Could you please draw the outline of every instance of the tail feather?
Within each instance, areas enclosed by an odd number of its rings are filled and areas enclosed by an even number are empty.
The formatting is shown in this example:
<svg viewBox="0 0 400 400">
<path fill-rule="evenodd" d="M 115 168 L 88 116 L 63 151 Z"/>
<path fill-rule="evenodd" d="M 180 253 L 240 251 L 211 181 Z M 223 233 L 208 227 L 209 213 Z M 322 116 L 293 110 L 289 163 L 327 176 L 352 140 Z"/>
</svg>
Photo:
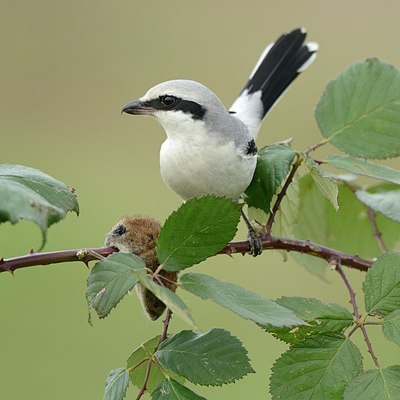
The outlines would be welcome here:
<svg viewBox="0 0 400 400">
<path fill-rule="evenodd" d="M 231 112 L 248 126 L 255 138 L 262 120 L 266 114 L 273 106 L 293 80 L 311 64 L 315 57 L 315 53 L 319 47 L 315 43 L 303 44 L 307 33 L 302 29 L 296 29 L 289 33 L 283 34 L 277 41 L 266 48 L 258 61 L 240 95 L 231 108 Z"/>
</svg>

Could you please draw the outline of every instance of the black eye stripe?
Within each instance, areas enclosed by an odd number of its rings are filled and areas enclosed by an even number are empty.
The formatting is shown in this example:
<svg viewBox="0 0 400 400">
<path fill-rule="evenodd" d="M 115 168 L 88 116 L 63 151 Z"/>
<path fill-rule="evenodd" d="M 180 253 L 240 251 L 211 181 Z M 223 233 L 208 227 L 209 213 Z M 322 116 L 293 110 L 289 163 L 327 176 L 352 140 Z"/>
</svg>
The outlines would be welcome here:
<svg viewBox="0 0 400 400">
<path fill-rule="evenodd" d="M 126 233 L 126 228 L 125 226 L 121 224 L 122 225 L 120 225 L 116 228 L 114 229 L 113 233 L 119 236 L 121 236 Z"/>
<path fill-rule="evenodd" d="M 202 106 L 194 101 L 186 100 L 170 95 L 166 95 L 164 96 L 160 96 L 159 98 L 146 101 L 142 103 L 143 106 L 152 108 L 156 110 L 173 111 L 181 111 L 185 113 L 190 114 L 194 120 L 202 120 L 207 110 Z M 167 98 L 174 98 L 175 100 L 174 104 L 170 105 L 163 104 Z"/>
</svg>

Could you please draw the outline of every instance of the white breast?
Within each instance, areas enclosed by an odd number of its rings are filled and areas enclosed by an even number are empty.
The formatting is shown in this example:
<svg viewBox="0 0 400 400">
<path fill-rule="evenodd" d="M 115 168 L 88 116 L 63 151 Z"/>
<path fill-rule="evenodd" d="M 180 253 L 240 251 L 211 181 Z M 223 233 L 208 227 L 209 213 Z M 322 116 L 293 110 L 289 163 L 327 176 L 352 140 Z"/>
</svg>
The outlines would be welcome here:
<svg viewBox="0 0 400 400">
<path fill-rule="evenodd" d="M 160 156 L 161 175 L 165 183 L 185 200 L 195 197 L 200 197 L 207 194 L 222 196 L 234 199 L 238 199 L 250 183 L 256 166 L 256 157 L 244 157 L 238 153 L 233 141 L 223 145 L 205 133 L 200 131 L 204 128 L 201 124 L 197 124 L 195 131 L 185 131 L 190 138 L 180 135 L 169 135 L 161 147 Z"/>
</svg>

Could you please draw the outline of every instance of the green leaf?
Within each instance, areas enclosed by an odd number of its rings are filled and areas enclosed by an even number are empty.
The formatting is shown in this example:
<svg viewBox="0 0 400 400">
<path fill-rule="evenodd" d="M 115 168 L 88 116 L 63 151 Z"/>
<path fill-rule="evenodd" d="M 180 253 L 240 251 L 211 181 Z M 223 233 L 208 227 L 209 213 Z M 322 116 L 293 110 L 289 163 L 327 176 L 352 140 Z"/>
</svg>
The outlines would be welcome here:
<svg viewBox="0 0 400 400">
<path fill-rule="evenodd" d="M 271 328 L 267 330 L 278 338 L 288 343 L 293 343 L 311 336 L 319 334 L 336 332 L 340 333 L 353 324 L 354 319 L 351 313 L 343 307 L 337 304 L 328 304 L 314 298 L 290 297 L 283 297 L 275 301 L 279 304 L 291 310 L 300 318 L 307 322 L 310 326 L 300 326 L 294 329 L 284 328 Z"/>
<path fill-rule="evenodd" d="M 386 166 L 382 165 L 375 164 L 365 160 L 348 156 L 338 155 L 330 155 L 325 161 L 332 167 L 343 170 L 358 175 L 366 176 L 375 179 L 384 180 L 396 184 L 400 184 L 400 171 Z"/>
<path fill-rule="evenodd" d="M 330 201 L 336 211 L 339 209 L 338 198 L 339 189 L 334 179 L 323 171 L 314 160 L 308 158 L 308 162 L 306 165 L 314 182 L 322 194 L 326 199 Z"/>
<path fill-rule="evenodd" d="M 325 400 L 342 399 L 343 392 L 347 383 L 362 370 L 362 357 L 357 347 L 348 339 L 341 335 L 319 335 L 297 342 L 277 360 L 272 369 L 270 384 L 270 390 L 273 399 L 288 400 Z"/>
<path fill-rule="evenodd" d="M 367 258 L 375 257 L 381 253 L 373 233 L 365 205 L 360 202 L 349 188 L 344 184 L 339 184 L 339 210 L 336 212 L 315 186 L 310 176 L 305 176 L 300 179 L 300 202 L 298 223 L 294 227 L 295 238 L 313 241 L 332 248 Z M 399 247 L 400 232 L 398 224 L 381 215 L 377 215 L 376 220 L 380 231 L 384 233 L 385 244 L 391 250 Z M 295 253 L 290 254 L 311 272 L 316 273 L 321 277 L 327 269 L 327 263 L 314 257 Z"/>
<path fill-rule="evenodd" d="M 127 368 L 129 371 L 130 382 L 139 388 L 142 386 L 145 377 L 148 364 L 147 359 L 148 361 L 151 358 L 160 339 L 160 335 L 159 335 L 147 341 L 134 350 L 130 356 L 127 361 Z M 165 377 L 161 370 L 157 366 L 154 362 L 150 371 L 150 374 L 147 385 L 148 390 L 150 391 L 154 390 Z M 146 360 L 146 361 L 139 365 L 142 360 Z M 137 365 L 137 368 L 132 368 Z"/>
<path fill-rule="evenodd" d="M 240 217 L 241 206 L 226 198 L 219 198 L 209 195 L 198 199 L 192 199 L 183 204 L 179 209 L 171 214 L 166 221 L 160 232 L 157 245 L 157 253 L 160 264 L 163 264 L 164 269 L 172 271 L 178 271 L 196 264 L 217 253 L 234 237 Z"/>
<path fill-rule="evenodd" d="M 38 225 L 42 233 L 42 242 L 41 249 L 46 244 L 47 228 L 53 224 L 64 218 L 68 211 L 74 211 L 78 216 L 79 212 L 79 206 L 75 195 L 72 190 L 63 183 L 55 179 L 39 170 L 24 166 L 5 164 L 0 166 L 0 223 L 8 221 L 14 224 L 23 219 L 32 221 Z"/>
<path fill-rule="evenodd" d="M 289 327 L 296 325 L 303 325 L 304 321 L 299 318 L 291 311 L 286 308 L 279 305 L 273 301 L 245 289 L 240 286 L 225 282 L 220 281 L 208 275 L 193 273 L 187 273 L 180 277 L 180 283 L 182 288 L 199 297 L 205 300 L 211 300 L 235 313 L 244 319 L 248 319 L 264 327 L 268 326 Z"/>
<path fill-rule="evenodd" d="M 191 331 L 182 331 L 163 342 L 155 355 L 158 361 L 165 367 L 184 377 L 193 383 L 203 385 L 221 386 L 221 385 L 233 382 L 249 373 L 254 372 L 250 366 L 247 351 L 239 340 L 228 332 L 222 329 L 215 328 L 204 334 L 196 334 Z"/>
<path fill-rule="evenodd" d="M 288 174 L 292 163 L 295 157 L 296 153 L 291 147 L 283 144 L 274 144 L 265 147 L 258 152 L 256 169 L 251 183 L 244 193 L 243 197 L 246 203 L 250 206 L 261 209 L 269 214 L 271 201 L 274 196 Z"/>
<path fill-rule="evenodd" d="M 400 400 L 400 366 L 393 366 L 383 369 L 366 371 L 353 379 L 346 387 L 344 395 L 344 400 Z"/>
<path fill-rule="evenodd" d="M 358 199 L 373 210 L 379 212 L 385 216 L 393 220 L 393 221 L 400 222 L 400 190 L 385 191 L 374 193 L 370 193 L 366 191 L 361 190 L 357 190 L 356 195 Z"/>
<path fill-rule="evenodd" d="M 91 272 L 87 280 L 87 289 L 86 294 L 89 310 L 89 321 L 91 321 L 90 312 L 93 307 L 100 318 L 106 317 L 110 312 L 126 294 L 139 281 L 138 272 L 139 271 L 146 275 L 145 268 L 145 264 L 141 258 L 132 254 L 124 253 L 114 253 L 105 259 L 96 263 Z"/>
<path fill-rule="evenodd" d="M 382 326 L 384 336 L 389 340 L 393 341 L 395 343 L 400 346 L 400 309 L 397 309 L 384 317 L 383 324 L 383 328 Z"/>
<path fill-rule="evenodd" d="M 372 267 L 367 272 L 363 287 L 366 311 L 371 315 L 375 315 L 376 314 L 384 316 L 400 308 L 400 253 L 392 252 L 383 254 L 377 258 Z"/>
<path fill-rule="evenodd" d="M 121 400 L 125 397 L 126 393 L 129 383 L 129 375 L 128 371 L 124 368 L 118 368 L 111 371 L 108 376 L 105 383 L 105 389 L 104 400 Z"/>
<path fill-rule="evenodd" d="M 198 395 L 189 389 L 178 382 L 172 379 L 166 379 L 160 383 L 158 387 L 154 390 L 152 394 L 151 393 L 152 400 L 206 400 L 205 398 Z"/>
<path fill-rule="evenodd" d="M 400 155 L 400 73 L 396 68 L 377 59 L 373 58 L 351 66 L 337 77 L 334 81 L 329 83 L 316 109 L 316 119 L 323 136 L 332 144 L 349 154 L 366 158 L 381 159 Z"/>
</svg>

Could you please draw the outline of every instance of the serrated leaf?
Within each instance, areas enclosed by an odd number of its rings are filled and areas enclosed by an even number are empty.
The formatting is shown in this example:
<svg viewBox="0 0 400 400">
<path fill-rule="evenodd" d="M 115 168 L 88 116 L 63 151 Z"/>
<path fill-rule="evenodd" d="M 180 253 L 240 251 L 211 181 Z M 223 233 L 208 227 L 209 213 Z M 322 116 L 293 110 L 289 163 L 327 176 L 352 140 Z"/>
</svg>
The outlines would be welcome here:
<svg viewBox="0 0 400 400">
<path fill-rule="evenodd" d="M 205 300 L 211 300 L 235 313 L 244 319 L 248 319 L 264 327 L 269 326 L 274 326 L 285 327 L 299 325 L 303 325 L 304 321 L 297 317 L 293 312 L 269 299 L 263 297 L 239 286 L 226 282 L 220 281 L 208 275 L 193 273 L 187 273 L 180 277 L 180 283 L 182 288 L 199 297 Z"/>
<path fill-rule="evenodd" d="M 258 152 L 257 157 L 257 166 L 252 181 L 242 197 L 249 206 L 261 209 L 268 213 L 270 210 L 271 201 L 274 196 L 288 174 L 292 163 L 295 157 L 296 153 L 291 147 L 283 144 L 275 144 L 265 147 Z"/>
<path fill-rule="evenodd" d="M 363 287 L 366 311 L 371 315 L 378 314 L 384 316 L 400 308 L 400 253 L 392 252 L 391 252 L 380 255 L 367 272 Z"/>
<path fill-rule="evenodd" d="M 217 253 L 233 238 L 236 233 L 240 215 L 241 206 L 229 199 L 216 197 L 210 195 L 197 199 L 192 199 L 183 204 L 179 209 L 171 214 L 166 221 L 160 232 L 157 245 L 157 253 L 160 264 L 163 264 L 164 269 L 171 271 L 178 271 L 196 264 Z"/>
<path fill-rule="evenodd" d="M 382 326 L 384 336 L 389 340 L 393 341 L 395 343 L 400 346 L 400 309 L 397 309 L 384 317 L 383 324 L 383 328 Z"/>
<path fill-rule="evenodd" d="M 377 59 L 373 58 L 353 65 L 328 84 L 322 97 L 317 106 L 315 116 L 322 134 L 332 144 L 349 154 L 366 158 L 381 159 L 400 155 L 400 73 L 396 68 Z"/>
<path fill-rule="evenodd" d="M 356 195 L 358 199 L 373 210 L 379 212 L 385 216 L 393 220 L 393 221 L 400 222 L 400 190 L 383 191 L 376 193 L 370 193 L 366 191 L 361 190 L 357 190 Z"/>
<path fill-rule="evenodd" d="M 0 223 L 8 221 L 14 224 L 23 219 L 32 221 L 38 225 L 42 233 L 42 242 L 41 249 L 46 244 L 47 228 L 53 224 L 64 218 L 68 211 L 74 211 L 78 216 L 79 212 L 79 206 L 75 195 L 72 190 L 63 183 L 55 179 L 39 170 L 25 166 L 5 164 L 0 166 Z"/>
<path fill-rule="evenodd" d="M 400 366 L 393 366 L 383 369 L 366 371 L 353 379 L 346 387 L 344 395 L 344 400 L 400 400 Z"/>
<path fill-rule="evenodd" d="M 105 383 L 105 389 L 104 400 L 121 400 L 125 397 L 126 393 L 129 383 L 129 375 L 128 371 L 124 368 L 118 368 L 111 371 L 108 376 Z"/>
<path fill-rule="evenodd" d="M 215 328 L 203 334 L 196 334 L 191 331 L 182 331 L 163 342 L 155 355 L 158 361 L 165 367 L 184 377 L 193 383 L 203 385 L 221 386 L 221 385 L 233 382 L 249 373 L 254 372 L 250 365 L 246 350 L 238 339 L 225 330 Z"/>
<path fill-rule="evenodd" d="M 375 179 L 384 180 L 396 184 L 400 184 L 400 171 L 383 165 L 379 165 L 362 159 L 356 158 L 350 156 L 338 155 L 330 155 L 325 161 L 332 167 L 344 170 L 351 173 L 358 175 L 366 176 Z"/>
<path fill-rule="evenodd" d="M 317 335 L 310 338 L 297 342 L 277 360 L 273 367 L 270 382 L 270 391 L 274 400 L 326 400 L 341 399 L 346 385 L 352 378 L 362 371 L 362 357 L 357 347 L 348 339 L 341 335 Z"/>
<path fill-rule="evenodd" d="M 338 195 L 339 191 L 338 186 L 333 178 L 327 174 L 318 166 L 316 162 L 310 159 L 306 165 L 314 182 L 322 194 L 332 205 L 336 211 L 339 209 L 338 199 Z"/>
<path fill-rule="evenodd" d="M 290 297 L 283 297 L 276 300 L 277 303 L 291 310 L 300 318 L 307 322 L 310 326 L 300 326 L 294 329 L 286 328 L 271 328 L 267 330 L 278 338 L 288 343 L 292 343 L 314 335 L 326 333 L 340 333 L 353 324 L 354 319 L 351 313 L 343 307 L 337 304 L 328 304 L 314 298 Z"/>
<path fill-rule="evenodd" d="M 166 379 L 160 383 L 158 387 L 154 390 L 152 394 L 151 393 L 152 400 L 206 400 L 205 398 L 198 395 L 189 389 L 173 379 Z"/>
<path fill-rule="evenodd" d="M 89 322 L 90 320 L 90 312 L 92 308 L 95 310 L 100 318 L 106 317 L 110 312 L 135 284 L 139 281 L 138 272 L 146 274 L 145 265 L 142 259 L 136 255 L 125 253 L 114 253 L 105 259 L 96 263 L 91 272 L 87 280 L 87 289 L 86 294 L 89 310 Z"/>
</svg>

